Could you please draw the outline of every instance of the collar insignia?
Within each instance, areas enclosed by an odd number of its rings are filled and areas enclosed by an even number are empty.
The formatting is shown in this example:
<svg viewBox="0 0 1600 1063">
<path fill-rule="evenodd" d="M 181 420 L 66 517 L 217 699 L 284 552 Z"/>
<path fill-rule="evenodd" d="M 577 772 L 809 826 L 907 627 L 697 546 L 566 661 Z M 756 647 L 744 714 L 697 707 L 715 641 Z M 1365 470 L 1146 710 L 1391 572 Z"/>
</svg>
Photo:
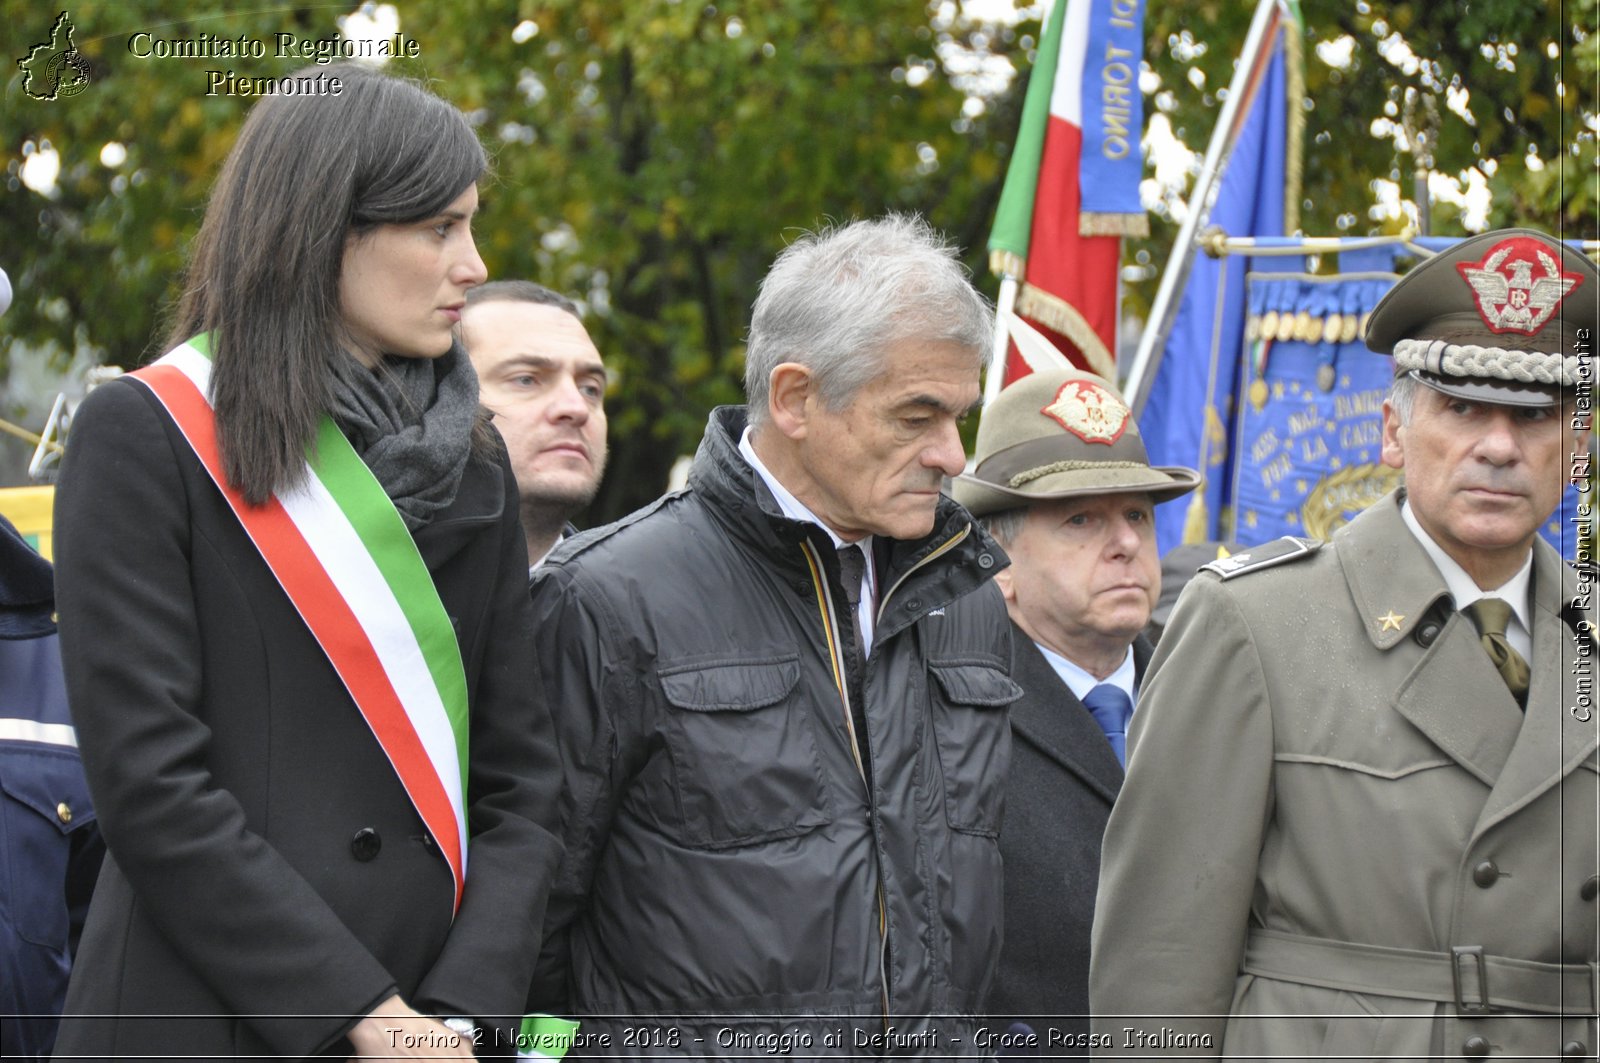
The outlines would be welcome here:
<svg viewBox="0 0 1600 1063">
<path fill-rule="evenodd" d="M 1381 624 L 1380 633 L 1392 630 L 1397 631 L 1401 630 L 1401 626 L 1405 618 L 1403 615 L 1397 615 L 1391 608 L 1386 615 L 1376 618 Z"/>
<path fill-rule="evenodd" d="M 1496 333 L 1538 334 L 1562 300 L 1581 284 L 1582 275 L 1562 272 L 1557 257 L 1542 243 L 1529 237 L 1511 237 L 1495 245 L 1480 263 L 1457 263 L 1456 269 L 1473 290 L 1478 312 L 1489 329 Z"/>
<path fill-rule="evenodd" d="M 1087 443 L 1112 445 L 1124 434 L 1130 411 L 1115 395 L 1095 383 L 1081 380 L 1068 380 L 1058 391 L 1051 403 L 1041 409 L 1041 413 L 1052 418 L 1065 429 Z"/>
</svg>

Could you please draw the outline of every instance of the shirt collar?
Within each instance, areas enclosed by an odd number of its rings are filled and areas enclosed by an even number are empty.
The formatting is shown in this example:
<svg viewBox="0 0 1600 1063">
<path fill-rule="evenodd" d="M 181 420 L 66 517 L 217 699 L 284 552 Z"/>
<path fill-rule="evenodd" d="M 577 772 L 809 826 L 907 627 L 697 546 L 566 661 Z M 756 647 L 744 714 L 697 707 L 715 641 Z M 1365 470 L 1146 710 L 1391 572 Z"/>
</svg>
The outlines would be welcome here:
<svg viewBox="0 0 1600 1063">
<path fill-rule="evenodd" d="M 876 620 L 877 587 L 876 562 L 872 546 L 873 536 L 869 535 L 853 543 L 847 543 L 822 521 L 810 509 L 783 486 L 758 457 L 751 442 L 751 429 L 747 424 L 740 438 L 739 449 L 744 458 L 767 485 L 784 515 L 796 521 L 817 526 L 825 532 L 837 550 L 847 545 L 860 547 L 865 559 L 857 615 L 857 625 L 862 637 L 864 652 L 870 655 Z"/>
<path fill-rule="evenodd" d="M 549 557 L 556 547 L 560 545 L 567 536 L 563 531 L 556 539 L 548 550 L 537 559 L 533 560 L 529 567 L 529 571 L 530 579 L 533 574 Z"/>
<path fill-rule="evenodd" d="M 822 529 L 836 548 L 847 544 L 841 538 L 796 497 L 771 473 L 758 456 L 751 441 L 752 431 L 748 424 L 744 429 L 739 442 L 739 451 L 771 491 L 783 514 L 793 520 L 814 525 Z M 868 561 L 867 568 L 870 580 L 873 566 L 872 536 L 869 535 L 851 544 L 860 546 Z"/>
<path fill-rule="evenodd" d="M 1525 632 L 1531 632 L 1529 593 L 1531 585 L 1532 550 L 1516 574 L 1499 588 L 1489 591 L 1482 590 L 1468 573 L 1429 535 L 1415 515 L 1408 498 L 1401 507 L 1401 517 L 1440 572 L 1457 610 L 1461 610 L 1479 599 L 1491 597 L 1503 599 L 1510 605 L 1516 621 Z"/>
<path fill-rule="evenodd" d="M 1044 645 L 1035 643 L 1046 660 L 1072 692 L 1081 701 L 1096 685 L 1109 684 L 1117 687 L 1127 694 L 1132 704 L 1137 702 L 1135 689 L 1136 669 L 1131 645 L 1122 662 L 1114 672 L 1104 679 L 1098 679 L 1075 663 Z"/>
</svg>

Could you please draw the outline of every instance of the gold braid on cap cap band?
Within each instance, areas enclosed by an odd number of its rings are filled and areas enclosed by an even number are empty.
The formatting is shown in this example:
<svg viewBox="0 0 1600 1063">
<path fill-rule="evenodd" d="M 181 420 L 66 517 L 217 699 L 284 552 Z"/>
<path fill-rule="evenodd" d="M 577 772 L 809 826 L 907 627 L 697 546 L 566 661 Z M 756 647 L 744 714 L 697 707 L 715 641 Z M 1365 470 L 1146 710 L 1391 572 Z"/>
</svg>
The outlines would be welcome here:
<svg viewBox="0 0 1600 1063">
<path fill-rule="evenodd" d="M 1575 387 L 1578 382 L 1580 357 L 1562 354 L 1448 343 L 1442 340 L 1401 339 L 1394 344 L 1393 356 L 1398 371 L 1419 370 L 1440 376 L 1494 378 L 1523 383 Z"/>
<path fill-rule="evenodd" d="M 1015 475 L 1008 482 L 1009 487 L 1016 489 L 1029 482 L 1057 472 L 1109 469 L 1147 469 L 1151 467 L 1146 464 L 1132 461 L 1107 461 L 1103 462 L 1066 460 L 1060 461 L 1026 470 Z"/>
</svg>

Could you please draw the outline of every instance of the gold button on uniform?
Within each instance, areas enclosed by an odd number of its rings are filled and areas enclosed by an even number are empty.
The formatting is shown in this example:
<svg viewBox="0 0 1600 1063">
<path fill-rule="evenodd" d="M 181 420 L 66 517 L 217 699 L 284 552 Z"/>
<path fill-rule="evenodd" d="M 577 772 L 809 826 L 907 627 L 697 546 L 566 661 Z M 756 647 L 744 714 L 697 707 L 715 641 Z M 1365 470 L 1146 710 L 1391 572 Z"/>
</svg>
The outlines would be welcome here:
<svg viewBox="0 0 1600 1063">
<path fill-rule="evenodd" d="M 61 802 L 57 804 L 56 813 L 59 820 L 62 824 L 68 824 L 72 821 L 73 813 L 69 805 L 65 802 Z"/>
</svg>

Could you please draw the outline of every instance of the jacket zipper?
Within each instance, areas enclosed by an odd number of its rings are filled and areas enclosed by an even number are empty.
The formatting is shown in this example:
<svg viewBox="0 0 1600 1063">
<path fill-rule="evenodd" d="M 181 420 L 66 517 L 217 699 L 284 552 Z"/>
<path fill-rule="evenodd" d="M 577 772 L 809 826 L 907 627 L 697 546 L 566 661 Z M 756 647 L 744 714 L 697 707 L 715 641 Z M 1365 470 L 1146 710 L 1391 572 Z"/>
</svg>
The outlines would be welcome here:
<svg viewBox="0 0 1600 1063">
<path fill-rule="evenodd" d="M 888 602 L 895 592 L 912 574 L 950 550 L 963 541 L 970 532 L 970 526 L 966 526 L 956 535 L 932 551 L 924 558 L 901 575 L 879 601 L 877 614 L 875 618 L 875 628 L 881 624 Z M 886 1033 L 890 1025 L 889 979 L 887 961 L 886 905 L 882 890 L 880 877 L 879 887 L 880 921 L 880 975 L 883 987 L 882 1004 Z M 865 686 L 865 675 L 863 675 L 863 690 Z"/>
<path fill-rule="evenodd" d="M 932 551 L 924 558 L 905 572 L 889 589 L 880 601 L 876 621 L 881 623 L 890 598 L 909 577 L 921 568 L 930 563 L 963 541 L 971 531 L 971 525 L 962 528 L 959 533 Z"/>
<path fill-rule="evenodd" d="M 841 696 L 846 731 L 854 761 L 865 788 L 876 835 L 876 809 L 870 779 L 870 765 L 864 763 L 855 731 L 847 679 L 841 666 L 844 658 L 838 618 L 823 575 L 825 570 L 814 548 L 808 541 L 801 546 L 809 562 L 826 624 L 831 636 L 830 655 L 833 659 L 836 684 Z M 891 1021 L 888 965 L 887 906 L 880 869 L 875 882 L 880 943 L 879 949 L 880 1003 L 885 1031 L 889 1030 Z M 971 531 L 968 525 L 901 575 L 879 601 L 876 621 L 880 624 L 890 598 L 910 576 L 962 542 Z M 865 687 L 866 659 L 863 663 L 863 692 Z"/>
<path fill-rule="evenodd" d="M 829 652 L 842 705 L 846 733 L 849 740 L 853 759 L 864 786 L 876 841 L 876 809 L 870 777 L 870 764 L 864 762 L 856 733 L 844 665 L 844 652 L 837 613 L 823 575 L 825 570 L 811 543 L 803 543 L 802 548 L 809 562 L 830 641 Z M 889 983 L 887 965 L 887 903 L 883 888 L 880 864 L 875 879 L 879 940 L 880 1006 L 885 1031 L 890 1025 Z M 882 860 L 874 844 L 874 860 Z"/>
</svg>

